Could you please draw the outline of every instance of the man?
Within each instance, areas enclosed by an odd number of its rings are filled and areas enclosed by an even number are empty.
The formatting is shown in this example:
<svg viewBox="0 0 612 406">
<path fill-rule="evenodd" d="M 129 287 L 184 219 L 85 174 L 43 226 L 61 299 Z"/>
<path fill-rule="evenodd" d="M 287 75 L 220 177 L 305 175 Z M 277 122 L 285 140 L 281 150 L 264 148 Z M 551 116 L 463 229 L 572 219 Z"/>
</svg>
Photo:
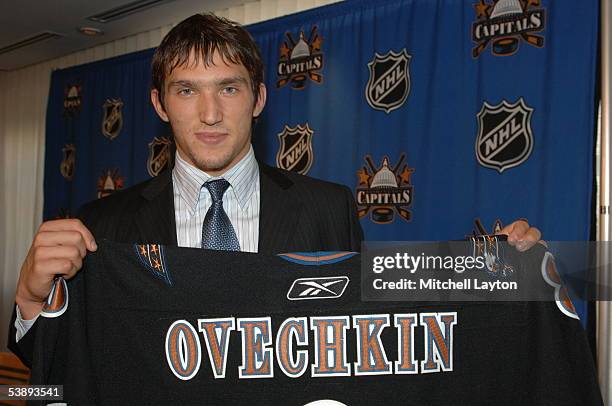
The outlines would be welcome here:
<svg viewBox="0 0 612 406">
<path fill-rule="evenodd" d="M 173 245 L 270 253 L 294 251 L 345 250 L 358 251 L 363 237 L 351 191 L 346 187 L 302 176 L 270 167 L 256 161 L 251 144 L 252 124 L 265 106 L 266 89 L 263 83 L 263 65 L 256 45 L 246 30 L 236 24 L 213 15 L 194 15 L 174 27 L 163 40 L 154 55 L 152 65 L 153 84 L 151 100 L 160 118 L 171 124 L 176 144 L 176 162 L 172 171 L 103 199 L 87 204 L 80 212 L 79 219 L 50 221 L 42 224 L 21 269 L 16 295 L 16 320 L 9 339 L 11 349 L 29 362 L 35 328 L 35 319 L 40 312 L 56 275 L 71 277 L 79 271 L 87 251 L 96 251 L 95 239 L 106 238 L 122 242 L 152 242 Z M 503 230 L 519 249 L 527 249 L 540 239 L 540 232 L 521 219 Z"/>
</svg>

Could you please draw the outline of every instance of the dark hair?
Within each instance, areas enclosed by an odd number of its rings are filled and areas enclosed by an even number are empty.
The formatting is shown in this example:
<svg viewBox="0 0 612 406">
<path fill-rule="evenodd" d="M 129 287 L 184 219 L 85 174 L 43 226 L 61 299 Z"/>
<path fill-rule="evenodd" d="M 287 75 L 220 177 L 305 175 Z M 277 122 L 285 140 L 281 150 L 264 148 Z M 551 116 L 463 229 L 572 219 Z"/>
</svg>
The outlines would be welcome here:
<svg viewBox="0 0 612 406">
<path fill-rule="evenodd" d="M 183 66 L 190 62 L 197 64 L 201 57 L 205 66 L 210 66 L 214 52 L 218 52 L 226 63 L 242 64 L 249 73 L 253 93 L 256 101 L 258 100 L 259 86 L 263 81 L 263 65 L 258 47 L 249 33 L 237 23 L 210 13 L 194 14 L 174 27 L 164 38 L 154 54 L 152 61 L 152 86 L 160 92 L 160 100 L 163 104 L 164 87 L 165 79 L 176 67 Z M 195 56 L 194 62 L 189 60 L 192 50 Z"/>
</svg>

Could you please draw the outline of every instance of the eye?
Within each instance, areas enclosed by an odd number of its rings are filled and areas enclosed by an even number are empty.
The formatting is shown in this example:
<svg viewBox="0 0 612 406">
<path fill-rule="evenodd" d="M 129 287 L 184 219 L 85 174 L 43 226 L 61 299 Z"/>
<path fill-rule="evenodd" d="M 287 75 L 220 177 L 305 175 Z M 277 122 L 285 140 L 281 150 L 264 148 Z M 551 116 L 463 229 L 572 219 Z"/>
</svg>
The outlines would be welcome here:
<svg viewBox="0 0 612 406">
<path fill-rule="evenodd" d="M 188 96 L 194 94 L 194 93 L 193 89 L 189 88 L 182 88 L 178 90 L 178 94 L 181 95 Z"/>
<path fill-rule="evenodd" d="M 229 86 L 222 88 L 222 93 L 228 95 L 232 95 L 238 92 L 238 89 L 234 87 L 230 86 Z"/>
</svg>

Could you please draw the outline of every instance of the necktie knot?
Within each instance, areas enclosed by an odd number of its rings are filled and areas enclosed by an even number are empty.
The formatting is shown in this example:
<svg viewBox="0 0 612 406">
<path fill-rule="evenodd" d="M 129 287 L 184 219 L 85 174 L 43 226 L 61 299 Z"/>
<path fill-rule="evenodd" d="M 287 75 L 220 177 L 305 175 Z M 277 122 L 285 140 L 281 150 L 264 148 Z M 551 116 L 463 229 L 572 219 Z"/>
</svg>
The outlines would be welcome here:
<svg viewBox="0 0 612 406">
<path fill-rule="evenodd" d="M 209 192 L 211 196 L 213 203 L 216 203 L 222 201 L 223 195 L 230 185 L 230 183 L 224 178 L 219 179 L 207 182 L 203 185 Z"/>
</svg>

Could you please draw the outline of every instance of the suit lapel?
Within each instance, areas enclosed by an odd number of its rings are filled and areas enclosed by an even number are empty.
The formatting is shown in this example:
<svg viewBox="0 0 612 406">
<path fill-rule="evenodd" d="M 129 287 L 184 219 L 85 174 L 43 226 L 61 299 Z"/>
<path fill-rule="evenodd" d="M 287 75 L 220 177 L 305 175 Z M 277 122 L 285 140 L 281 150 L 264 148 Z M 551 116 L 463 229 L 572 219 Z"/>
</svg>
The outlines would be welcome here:
<svg viewBox="0 0 612 406">
<path fill-rule="evenodd" d="M 293 197 L 289 190 L 293 183 L 288 177 L 264 164 L 259 163 L 260 183 L 260 210 L 258 251 L 261 253 L 277 253 L 285 251 L 291 245 L 292 237 L 295 233 L 295 229 L 297 225 L 298 217 L 296 214 L 300 211 L 301 202 L 297 199 Z"/>
<path fill-rule="evenodd" d="M 152 242 L 176 246 L 177 244 L 174 208 L 174 202 L 172 182 L 172 171 L 168 169 L 153 179 L 141 193 L 143 200 L 143 204 L 137 212 L 135 218 L 135 222 L 142 238 L 146 240 L 141 242 Z"/>
<path fill-rule="evenodd" d="M 259 166 L 260 186 L 260 211 L 258 252 L 263 253 L 276 253 L 286 251 L 288 247 L 292 245 L 293 237 L 296 233 L 298 217 L 302 202 L 291 194 L 289 190 L 293 183 L 289 178 L 280 172 L 260 162 Z M 135 223 L 141 237 L 142 242 L 152 242 L 177 246 L 175 217 L 174 212 L 174 201 L 171 170 L 166 170 L 155 178 L 151 182 L 141 193 L 143 204 L 137 212 L 135 218 Z"/>
</svg>

